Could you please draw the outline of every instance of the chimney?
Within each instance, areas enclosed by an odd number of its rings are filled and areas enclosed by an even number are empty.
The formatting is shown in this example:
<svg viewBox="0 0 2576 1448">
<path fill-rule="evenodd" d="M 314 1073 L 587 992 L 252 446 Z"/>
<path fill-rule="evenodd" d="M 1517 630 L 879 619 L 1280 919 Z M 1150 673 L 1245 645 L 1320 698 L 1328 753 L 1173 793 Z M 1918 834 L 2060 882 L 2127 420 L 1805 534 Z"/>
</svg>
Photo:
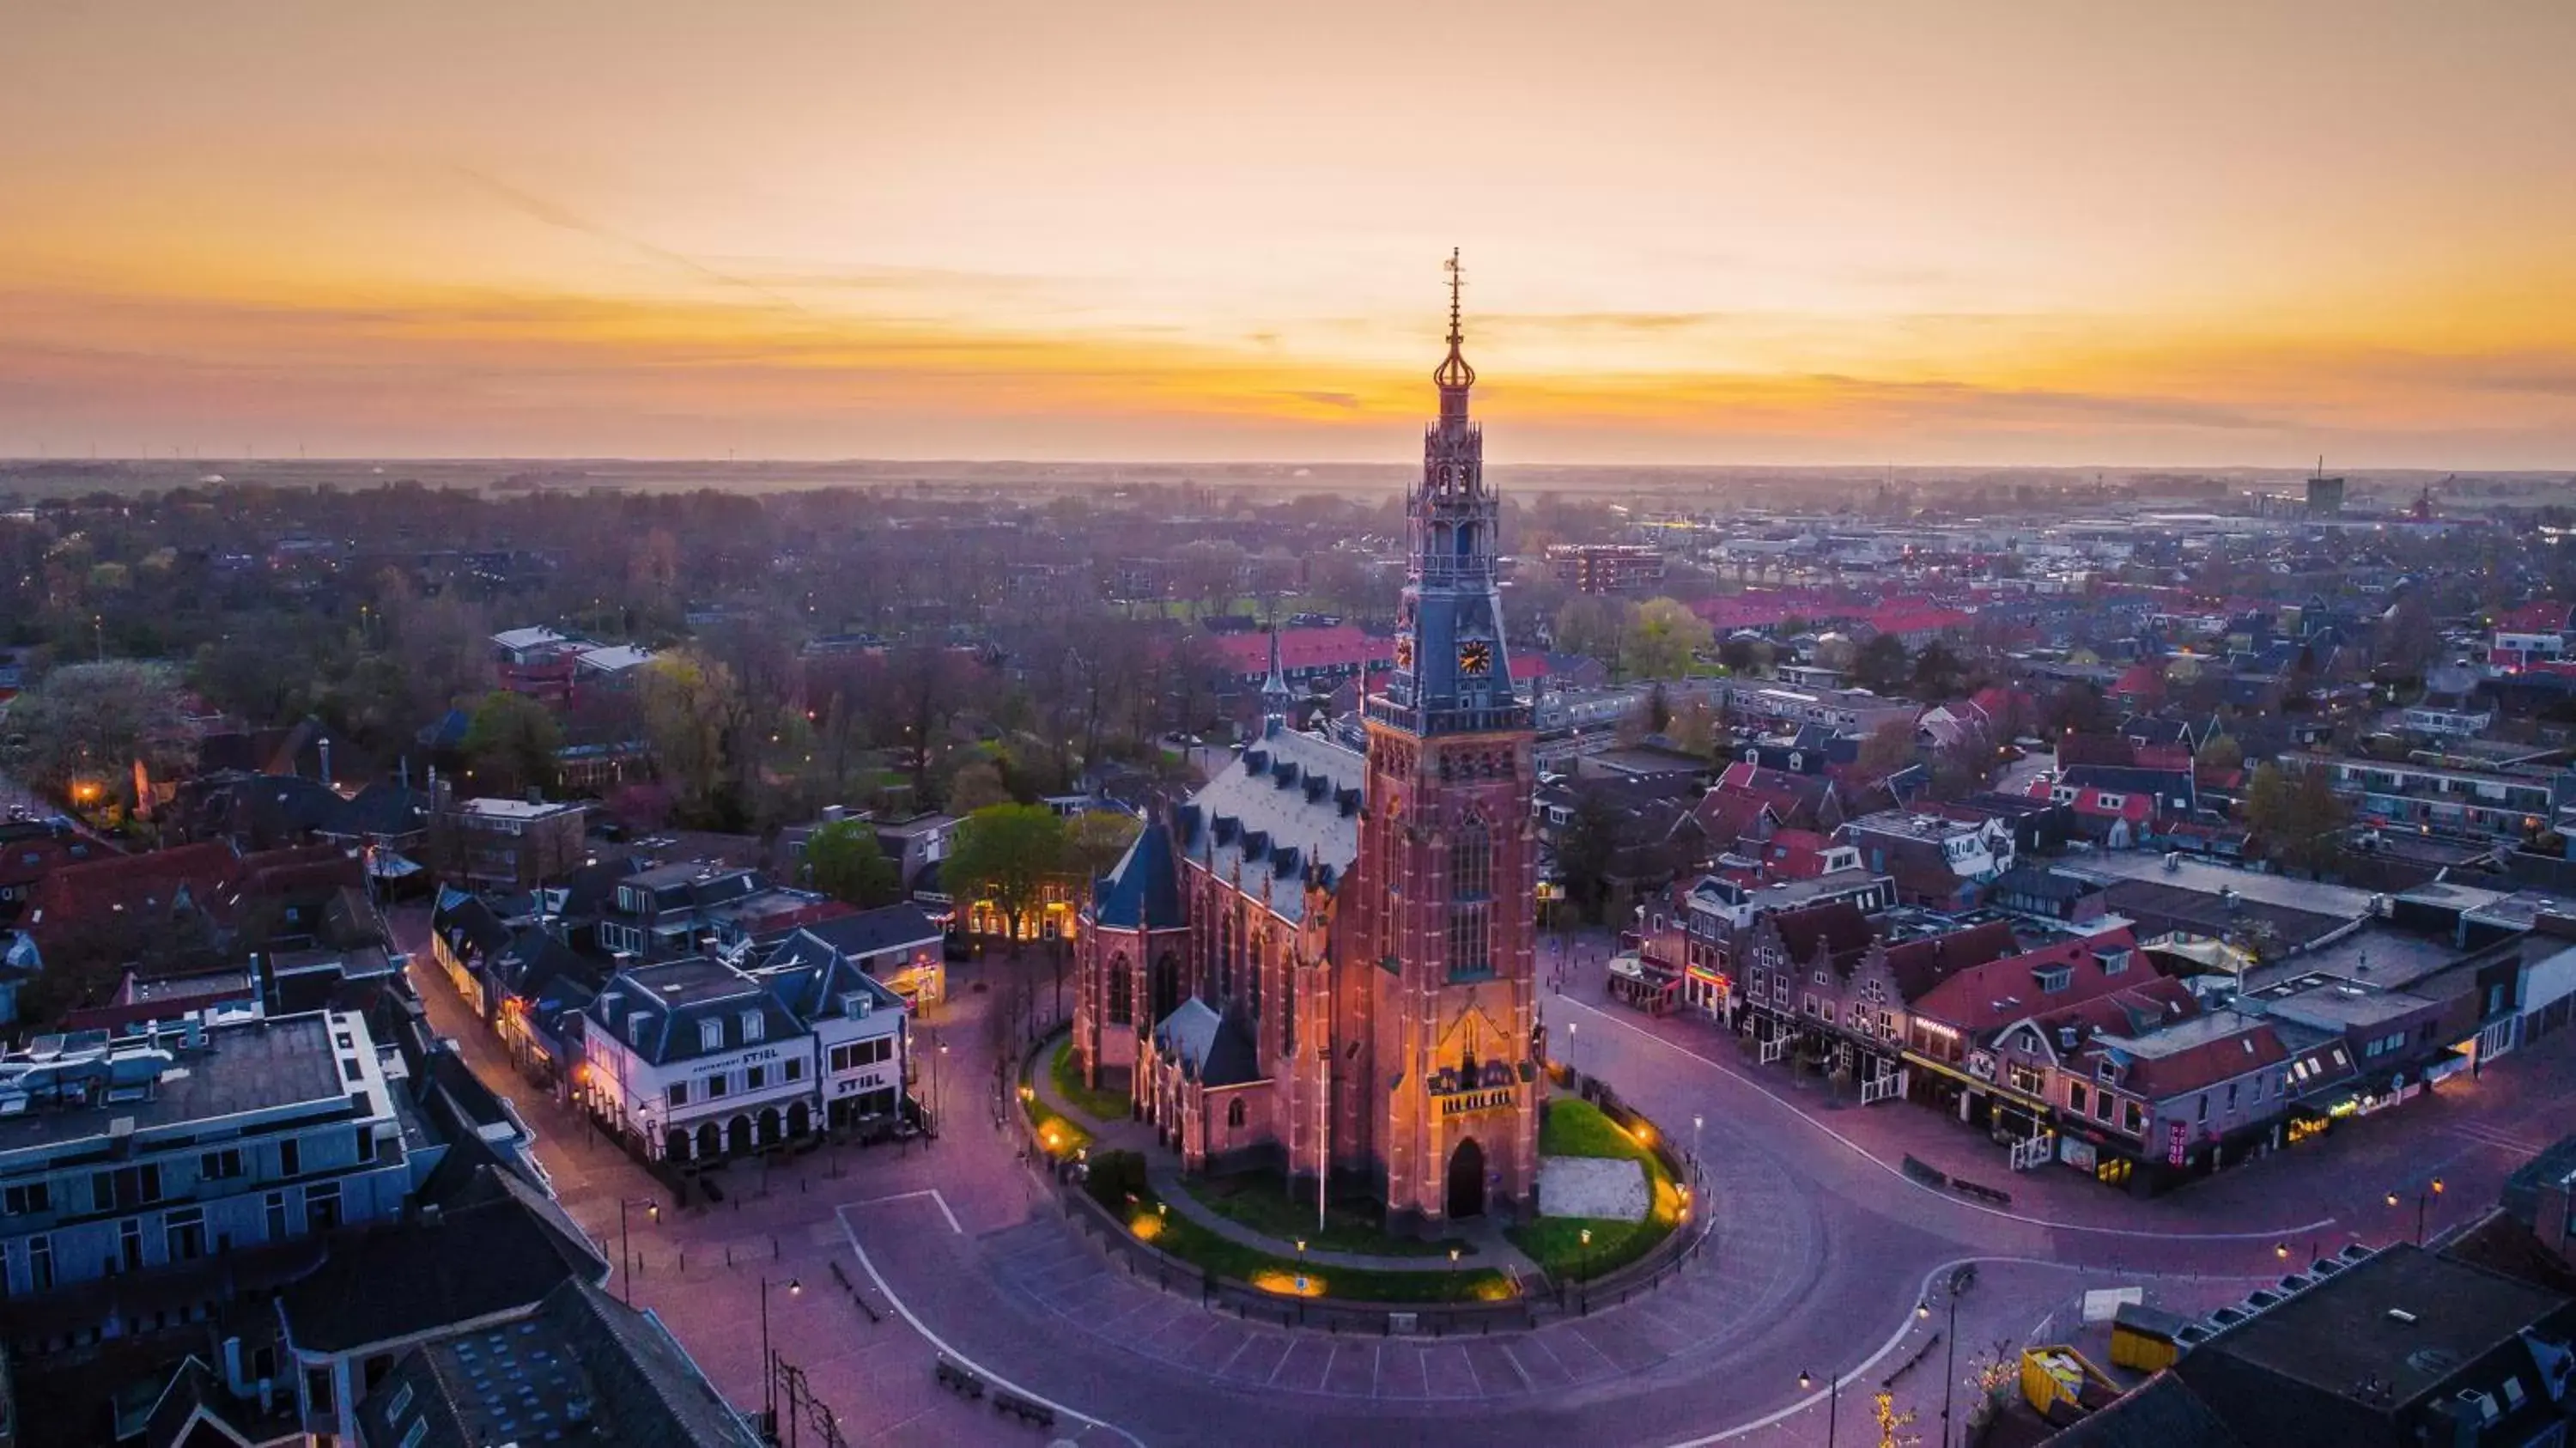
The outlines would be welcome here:
<svg viewBox="0 0 2576 1448">
<path fill-rule="evenodd" d="M 823 807 L 821 814 L 822 823 L 839 823 L 846 817 L 846 810 L 844 806 L 835 804 Z"/>
<path fill-rule="evenodd" d="M 436 1203 L 424 1203 L 418 1209 L 419 1223 L 427 1228 L 436 1228 L 442 1223 L 442 1207 Z"/>
<path fill-rule="evenodd" d="M 526 797 L 527 803 L 533 806 L 541 805 L 545 803 L 542 789 L 531 785 L 526 791 Z"/>
<path fill-rule="evenodd" d="M 320 780 L 327 788 L 334 784 L 331 760 L 331 739 L 325 735 L 318 740 L 318 751 L 320 771 Z"/>
</svg>

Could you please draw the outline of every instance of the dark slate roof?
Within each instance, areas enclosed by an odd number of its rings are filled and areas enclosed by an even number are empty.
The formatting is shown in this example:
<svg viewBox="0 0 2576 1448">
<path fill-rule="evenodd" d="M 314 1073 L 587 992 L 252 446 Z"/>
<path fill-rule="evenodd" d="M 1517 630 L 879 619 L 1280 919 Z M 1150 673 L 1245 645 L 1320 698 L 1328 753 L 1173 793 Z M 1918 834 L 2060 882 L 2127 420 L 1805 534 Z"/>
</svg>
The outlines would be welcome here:
<svg viewBox="0 0 2576 1448">
<path fill-rule="evenodd" d="M 1184 1001 L 1155 1029 L 1158 1049 L 1183 1061 L 1184 1069 L 1207 1087 L 1223 1087 L 1263 1079 L 1254 1044 L 1240 1021 L 1230 1015 L 1222 1016 L 1204 1001 L 1194 997 Z"/>
<path fill-rule="evenodd" d="M 800 931 L 845 956 L 866 957 L 901 948 L 938 942 L 944 933 L 918 906 L 905 902 L 801 926 Z"/>
<path fill-rule="evenodd" d="M 2172 1371 L 2161 1371 L 2107 1407 L 2044 1440 L 2047 1448 L 2249 1448 Z"/>
<path fill-rule="evenodd" d="M 1095 885 L 1095 924 L 1112 929 L 1155 930 L 1178 928 L 1185 924 L 1178 887 L 1178 871 L 1167 826 L 1159 821 L 1147 825 L 1109 874 Z"/>
<path fill-rule="evenodd" d="M 804 1026 L 758 980 L 733 967 L 712 959 L 688 958 L 626 969 L 614 976 L 583 1013 L 591 1030 L 606 1032 L 652 1064 L 663 1065 L 739 1049 L 751 1043 L 743 1017 L 758 1015 L 761 1041 L 786 1041 L 804 1033 Z M 717 1043 L 704 1046 L 701 1022 L 718 1023 Z M 640 1037 L 630 1021 L 643 1019 Z"/>
<path fill-rule="evenodd" d="M 415 1218 L 339 1239 L 318 1270 L 282 1289 L 277 1300 L 291 1339 L 299 1349 L 340 1353 L 530 1306 L 559 1284 L 573 1279 L 604 1280 L 608 1267 L 559 1208 L 513 1176 L 485 1166 L 433 1222 Z"/>
<path fill-rule="evenodd" d="M 367 1448 L 391 1448 L 416 1432 L 415 1448 L 481 1448 L 496 1443 L 602 1444 L 630 1448 L 754 1448 L 758 1436 L 721 1398 L 655 1317 L 620 1303 L 597 1287 L 575 1281 L 556 1287 L 523 1319 L 441 1337 L 412 1349 L 359 1406 L 356 1417 Z"/>
<path fill-rule="evenodd" d="M 336 832 L 392 838 L 422 831 L 428 827 L 429 795 L 397 782 L 380 780 L 365 787 L 344 805 Z"/>
<path fill-rule="evenodd" d="M 492 908 L 477 895 L 442 886 L 433 909 L 431 924 L 432 932 L 453 944 L 461 938 L 470 949 L 487 954 L 505 948 L 510 941 L 510 932 Z"/>
<path fill-rule="evenodd" d="M 1296 732 L 1275 728 L 1245 750 L 1175 812 L 1173 846 L 1220 879 L 1233 879 L 1239 869 L 1244 893 L 1291 922 L 1303 918 L 1306 870 L 1315 868 L 1317 882 L 1328 888 L 1348 871 L 1358 852 L 1358 817 L 1363 801 L 1365 761 L 1361 753 Z"/>
</svg>

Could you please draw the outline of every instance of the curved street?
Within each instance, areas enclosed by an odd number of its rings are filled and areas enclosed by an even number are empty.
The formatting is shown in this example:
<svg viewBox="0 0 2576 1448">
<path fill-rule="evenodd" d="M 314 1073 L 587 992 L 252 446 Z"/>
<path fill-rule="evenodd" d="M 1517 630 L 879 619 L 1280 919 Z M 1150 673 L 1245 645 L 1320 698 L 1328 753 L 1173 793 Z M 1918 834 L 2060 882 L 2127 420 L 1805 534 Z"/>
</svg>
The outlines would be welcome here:
<svg viewBox="0 0 2576 1448">
<path fill-rule="evenodd" d="M 1694 1146 L 1707 1168 L 1714 1239 L 1676 1279 L 1627 1303 L 1516 1335 L 1460 1341 L 1337 1336 L 1250 1324 L 1127 1276 L 1068 1224 L 1000 1121 L 985 1013 L 990 979 L 1041 961 L 961 967 L 954 996 L 919 1027 L 941 1045 L 950 1130 L 933 1146 L 833 1147 L 801 1159 L 726 1168 L 722 1204 L 646 1213 L 653 1181 L 512 1069 L 433 969 L 412 970 L 433 1017 L 485 1079 L 517 1100 L 569 1210 L 619 1260 L 621 1220 L 638 1268 L 623 1285 L 658 1312 L 736 1402 L 758 1402 L 763 1279 L 771 1337 L 855 1444 L 1031 1441 L 1030 1429 L 940 1389 L 930 1369 L 941 1351 L 1060 1411 L 1053 1437 L 1151 1444 L 1203 1441 L 1214 1423 L 1242 1443 L 1416 1444 L 1434 1429 L 1482 1424 L 1605 1448 L 1723 1442 L 1824 1443 L 1829 1377 L 1842 1379 L 1837 1441 L 1857 1444 L 1882 1380 L 1930 1443 L 1948 1381 L 1982 1356 L 2072 1328 L 2084 1290 L 2136 1285 L 2156 1304 L 2197 1313 L 2284 1272 L 2283 1258 L 2413 1235 L 2413 1195 L 2435 1174 L 2448 1189 L 2428 1207 L 2433 1231 L 2479 1213 L 2576 1092 L 2576 1062 L 2562 1039 L 2507 1059 L 2493 1072 L 2171 1196 L 2139 1202 L 2058 1167 L 2014 1175 L 1985 1140 L 1916 1105 L 1836 1102 L 1820 1082 L 1745 1061 L 1731 1038 L 1700 1022 L 1650 1018 L 1602 1003 L 1596 962 L 1545 999 L 1556 1050 Z M 1906 1153 L 2012 1193 L 2009 1207 L 1988 1206 L 1919 1184 L 1896 1165 Z M 1980 1264 L 1951 1342 L 1939 1283 L 1966 1260 Z M 414 948 L 424 921 L 407 911 L 397 925 Z"/>
</svg>

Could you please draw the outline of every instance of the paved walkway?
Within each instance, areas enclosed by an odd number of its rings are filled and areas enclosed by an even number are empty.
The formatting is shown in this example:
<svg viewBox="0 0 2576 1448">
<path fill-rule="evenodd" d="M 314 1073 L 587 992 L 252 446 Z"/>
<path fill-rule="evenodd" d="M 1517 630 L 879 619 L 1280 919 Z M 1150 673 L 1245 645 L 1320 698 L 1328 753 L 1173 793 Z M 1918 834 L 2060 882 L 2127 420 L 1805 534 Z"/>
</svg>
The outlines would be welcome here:
<svg viewBox="0 0 2576 1448">
<path fill-rule="evenodd" d="M 1223 1215 L 1199 1200 L 1188 1184 L 1176 1153 L 1160 1144 L 1151 1125 L 1128 1118 L 1104 1121 L 1076 1107 L 1058 1088 L 1048 1067 L 1056 1047 L 1052 1041 L 1042 1044 L 1037 1065 L 1028 1075 L 1039 1101 L 1092 1134 L 1096 1147 L 1137 1152 L 1146 1159 L 1148 1182 L 1162 1202 L 1197 1225 L 1234 1243 L 1290 1260 L 1350 1270 L 1381 1271 L 1508 1271 L 1528 1280 L 1546 1276 L 1538 1264 L 1510 1244 L 1498 1223 L 1486 1218 L 1456 1231 L 1474 1250 L 1453 1263 L 1445 1254 L 1370 1254 L 1310 1249 L 1301 1254 L 1294 1243 L 1275 1238 Z"/>
</svg>

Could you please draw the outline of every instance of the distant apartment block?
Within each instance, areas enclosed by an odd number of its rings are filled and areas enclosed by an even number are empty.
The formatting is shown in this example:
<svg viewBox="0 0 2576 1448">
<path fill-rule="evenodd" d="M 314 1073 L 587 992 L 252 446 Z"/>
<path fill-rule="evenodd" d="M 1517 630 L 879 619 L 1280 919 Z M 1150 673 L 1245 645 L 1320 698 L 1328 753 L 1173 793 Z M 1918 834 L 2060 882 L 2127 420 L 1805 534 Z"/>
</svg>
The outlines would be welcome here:
<svg viewBox="0 0 2576 1448">
<path fill-rule="evenodd" d="M 1665 574 L 1665 561 L 1660 550 L 1649 545 L 1563 544 L 1549 546 L 1546 553 L 1548 564 L 1558 582 L 1585 594 L 1614 594 L 1648 589 L 1661 582 Z"/>
</svg>

